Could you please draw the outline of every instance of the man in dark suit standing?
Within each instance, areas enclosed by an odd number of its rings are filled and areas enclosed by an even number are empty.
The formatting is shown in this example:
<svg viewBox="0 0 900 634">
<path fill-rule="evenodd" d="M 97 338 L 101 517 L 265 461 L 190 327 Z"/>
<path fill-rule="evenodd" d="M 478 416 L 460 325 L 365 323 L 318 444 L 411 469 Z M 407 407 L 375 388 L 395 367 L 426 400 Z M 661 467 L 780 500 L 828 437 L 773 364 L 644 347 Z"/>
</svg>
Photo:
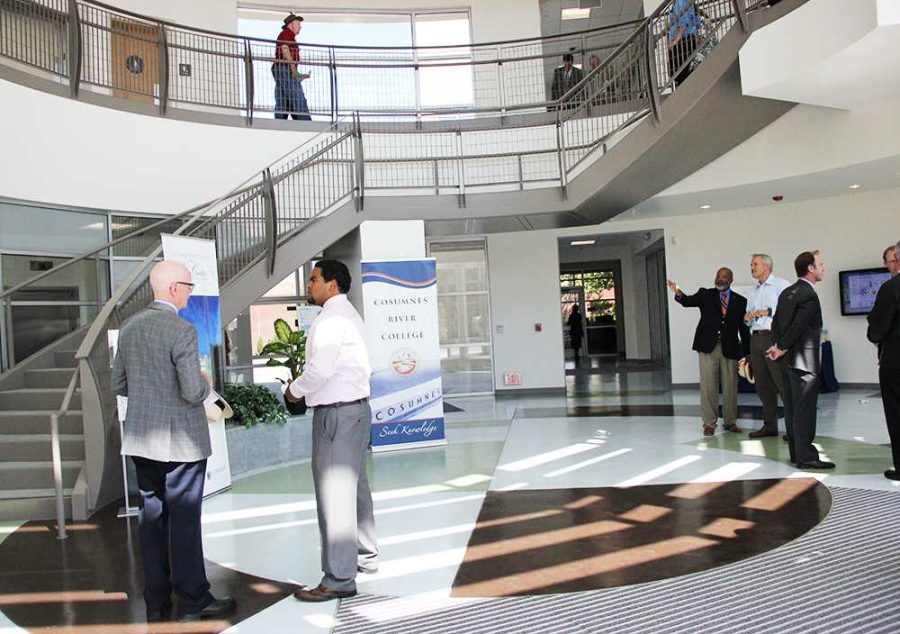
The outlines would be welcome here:
<svg viewBox="0 0 900 634">
<path fill-rule="evenodd" d="M 882 256 L 893 277 L 880 287 L 872 310 L 868 316 L 867 338 L 878 346 L 879 374 L 879 381 L 888 432 L 890 437 L 893 460 L 893 468 L 884 472 L 885 477 L 892 480 L 900 480 L 900 414 L 900 274 L 900 267 L 897 262 L 897 255 L 900 251 L 900 241 L 895 248 L 888 248 Z"/>
<path fill-rule="evenodd" d="M 584 74 L 582 69 L 574 66 L 574 56 L 570 53 L 563 54 L 563 66 L 555 68 L 551 85 L 551 99 L 555 101 L 561 98 L 570 90 L 583 80 Z M 574 107 L 570 104 L 564 107 L 569 108 Z"/>
<path fill-rule="evenodd" d="M 723 426 L 726 431 L 741 432 L 737 424 L 737 361 L 745 356 L 750 344 L 749 330 L 744 321 L 747 304 L 746 298 L 732 291 L 733 272 L 727 268 L 721 268 L 716 272 L 715 289 L 702 288 L 692 295 L 685 295 L 675 282 L 668 280 L 667 285 L 674 294 L 677 302 L 686 307 L 699 307 L 701 315 L 694 338 L 693 349 L 699 353 L 700 369 L 701 414 L 704 435 L 710 436 L 715 433 L 718 417 L 718 407 L 720 383 L 723 396 Z"/>
<path fill-rule="evenodd" d="M 144 594 L 148 622 L 168 621 L 172 607 L 172 591 L 178 598 L 178 621 L 191 621 L 222 616 L 234 610 L 237 602 L 231 598 L 215 599 L 211 593 L 204 562 L 200 518 L 207 459 L 211 454 L 211 442 L 203 403 L 210 392 L 209 380 L 200 367 L 197 335 L 194 326 L 177 315 L 178 311 L 186 306 L 193 286 L 189 269 L 175 262 L 163 261 L 153 267 L 150 276 L 155 301 L 125 322 L 120 332 L 112 379 L 114 393 L 128 398 L 126 418 L 123 426 L 122 455 L 131 456 L 135 466 L 140 494 L 139 534 L 144 574 Z"/>
<path fill-rule="evenodd" d="M 833 469 L 834 463 L 821 460 L 813 442 L 816 433 L 817 403 L 821 362 L 820 346 L 823 321 L 821 307 L 814 285 L 824 279 L 825 267 L 820 251 L 805 251 L 796 257 L 794 264 L 798 280 L 782 292 L 779 298 L 772 327 L 774 343 L 766 353 L 771 360 L 781 360 L 781 368 L 784 375 L 784 391 L 785 419 L 791 460 L 801 469 Z"/>
</svg>

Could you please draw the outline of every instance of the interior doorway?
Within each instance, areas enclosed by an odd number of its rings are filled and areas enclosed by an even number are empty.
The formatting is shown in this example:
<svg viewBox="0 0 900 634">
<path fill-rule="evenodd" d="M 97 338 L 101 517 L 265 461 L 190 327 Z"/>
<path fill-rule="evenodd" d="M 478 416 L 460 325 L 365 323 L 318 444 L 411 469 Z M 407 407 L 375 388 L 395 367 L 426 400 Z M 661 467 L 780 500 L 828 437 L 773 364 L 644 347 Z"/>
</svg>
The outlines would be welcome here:
<svg viewBox="0 0 900 634">
<path fill-rule="evenodd" d="M 620 289 L 621 285 L 621 269 L 618 262 L 598 262 L 584 267 L 564 267 L 560 274 L 561 307 L 563 311 L 564 339 L 568 342 L 566 356 L 574 356 L 574 351 L 571 346 L 571 327 L 566 323 L 572 311 L 573 306 L 578 305 L 581 313 L 584 336 L 581 347 L 581 353 L 590 356 L 625 357 L 624 323 Z"/>
</svg>

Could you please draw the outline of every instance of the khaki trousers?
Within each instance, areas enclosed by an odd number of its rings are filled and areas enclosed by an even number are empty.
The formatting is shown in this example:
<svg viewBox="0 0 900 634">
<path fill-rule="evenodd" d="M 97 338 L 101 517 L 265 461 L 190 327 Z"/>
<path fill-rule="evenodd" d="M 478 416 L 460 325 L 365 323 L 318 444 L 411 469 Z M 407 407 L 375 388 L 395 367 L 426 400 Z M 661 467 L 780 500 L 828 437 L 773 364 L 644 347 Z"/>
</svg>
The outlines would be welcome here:
<svg viewBox="0 0 900 634">
<path fill-rule="evenodd" d="M 735 424 L 737 420 L 737 387 L 738 383 L 737 366 L 737 360 L 729 359 L 723 356 L 720 341 L 711 353 L 699 353 L 701 415 L 704 427 L 715 427 L 717 422 L 720 385 L 723 396 L 723 419 L 725 424 Z"/>
</svg>

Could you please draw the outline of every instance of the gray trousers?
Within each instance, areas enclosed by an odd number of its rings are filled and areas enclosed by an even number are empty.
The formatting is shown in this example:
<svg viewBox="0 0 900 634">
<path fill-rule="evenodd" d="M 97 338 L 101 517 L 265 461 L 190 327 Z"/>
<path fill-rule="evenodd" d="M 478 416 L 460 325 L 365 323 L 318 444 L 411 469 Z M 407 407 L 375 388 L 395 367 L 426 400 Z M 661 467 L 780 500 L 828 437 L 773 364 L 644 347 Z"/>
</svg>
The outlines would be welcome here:
<svg viewBox="0 0 900 634">
<path fill-rule="evenodd" d="M 751 335 L 750 361 L 755 381 L 755 388 L 763 406 L 763 416 L 764 426 L 777 429 L 778 417 L 778 394 L 784 394 L 783 372 L 778 365 L 778 361 L 772 361 L 766 357 L 766 350 L 774 344 L 774 339 L 772 333 L 759 331 Z"/>
<path fill-rule="evenodd" d="M 719 388 L 721 383 L 723 397 L 723 417 L 725 424 L 735 424 L 737 420 L 737 360 L 725 358 L 721 348 L 721 343 L 717 343 L 713 351 L 709 353 L 699 352 L 701 412 L 702 422 L 705 427 L 715 427 L 718 419 Z"/>
<path fill-rule="evenodd" d="M 372 498 L 365 468 L 365 454 L 370 442 L 371 409 L 366 402 L 346 405 L 315 408 L 313 418 L 312 472 L 314 480 L 321 545 L 322 585 L 332 590 L 349 591 L 356 589 L 357 566 L 368 568 L 376 566 L 378 553 L 376 540 Z"/>
</svg>

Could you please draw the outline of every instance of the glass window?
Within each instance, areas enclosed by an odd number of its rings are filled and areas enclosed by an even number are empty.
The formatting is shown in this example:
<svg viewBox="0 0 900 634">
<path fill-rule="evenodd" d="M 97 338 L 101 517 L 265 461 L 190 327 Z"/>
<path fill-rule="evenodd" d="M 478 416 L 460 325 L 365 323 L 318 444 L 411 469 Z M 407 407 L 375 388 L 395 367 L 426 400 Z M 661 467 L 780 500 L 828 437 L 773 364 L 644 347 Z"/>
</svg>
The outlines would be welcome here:
<svg viewBox="0 0 900 634">
<path fill-rule="evenodd" d="M 488 392 L 493 391 L 491 333 L 486 253 L 483 241 L 460 243 L 433 243 L 429 245 L 430 254 L 437 260 L 439 330 L 442 364 L 442 377 L 445 394 L 451 394 Z"/>
<path fill-rule="evenodd" d="M 307 46 L 301 50 L 301 71 L 311 75 L 304 84 L 306 97 L 314 113 L 328 112 L 331 107 L 331 75 L 327 46 L 373 47 L 335 50 L 337 69 L 335 73 L 337 105 L 341 112 L 469 106 L 474 104 L 468 12 L 440 13 L 412 13 L 324 12 L 300 10 L 304 18 L 298 42 Z M 286 11 L 240 8 L 238 12 L 238 30 L 241 35 L 273 41 L 281 30 Z M 255 73 L 255 91 L 257 106 L 264 109 L 273 108 L 273 82 L 267 71 Z M 271 61 L 262 58 L 268 56 L 265 43 L 259 42 L 252 45 L 261 71 Z M 417 51 L 417 60 L 412 51 L 414 33 L 417 47 L 436 47 Z"/>
<path fill-rule="evenodd" d="M 267 298 L 278 297 L 295 297 L 299 295 L 296 271 L 285 278 L 263 295 Z"/>
</svg>

